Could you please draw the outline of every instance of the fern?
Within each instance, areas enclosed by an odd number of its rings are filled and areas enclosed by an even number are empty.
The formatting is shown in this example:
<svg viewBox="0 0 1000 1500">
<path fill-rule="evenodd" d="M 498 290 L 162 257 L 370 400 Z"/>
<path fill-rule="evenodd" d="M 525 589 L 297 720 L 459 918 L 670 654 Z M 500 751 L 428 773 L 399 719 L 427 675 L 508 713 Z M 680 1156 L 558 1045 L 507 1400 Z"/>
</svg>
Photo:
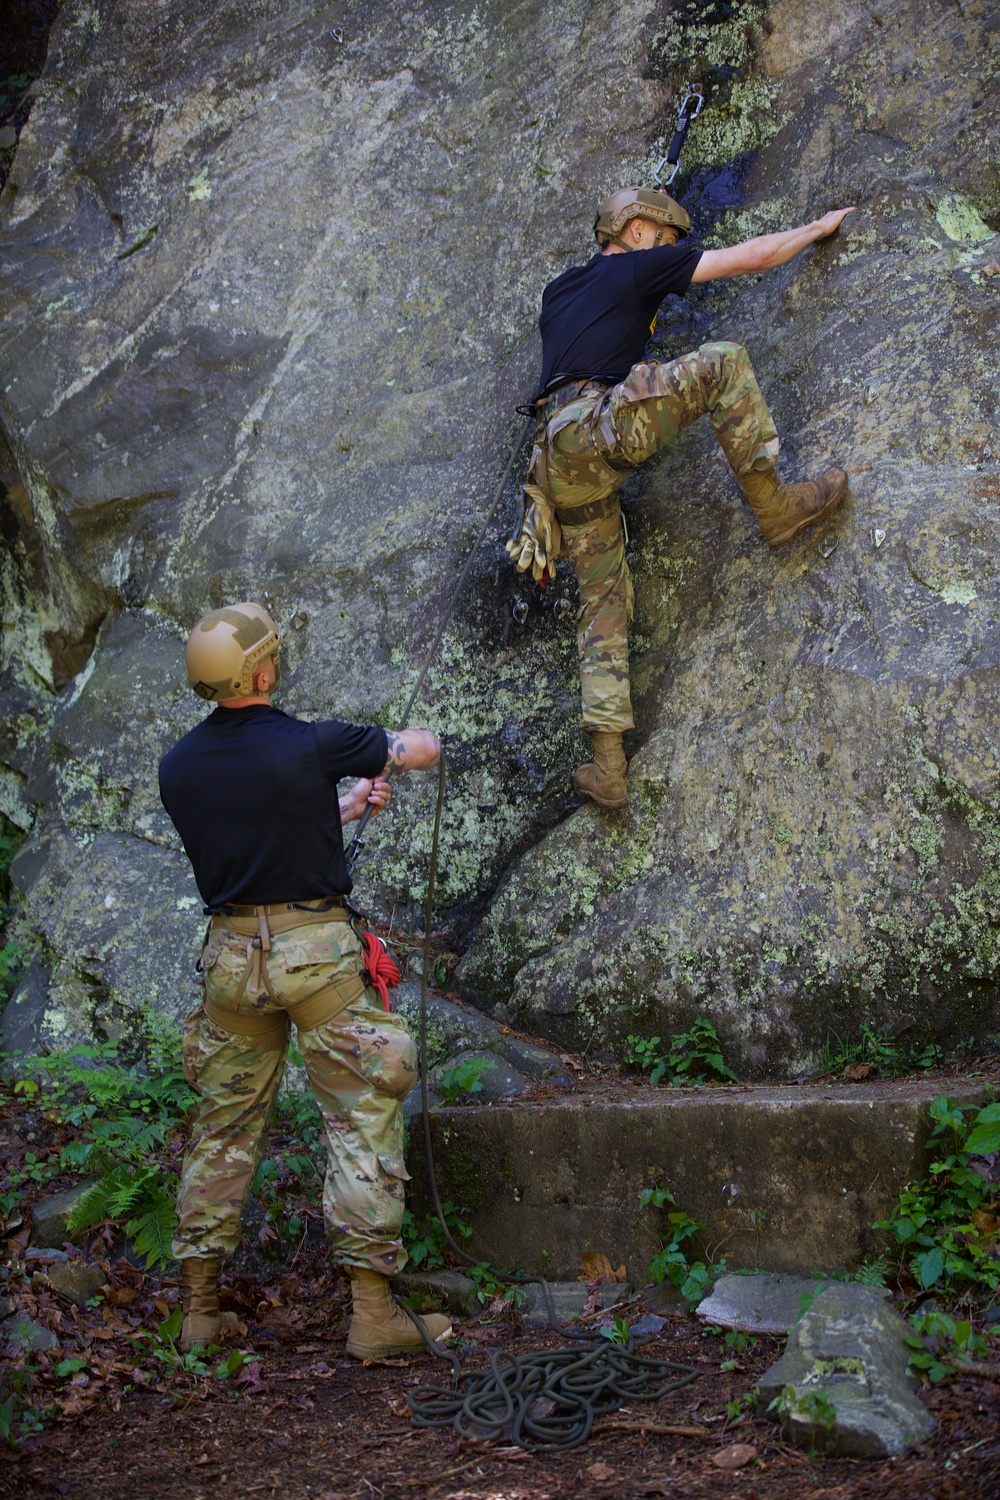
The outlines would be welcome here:
<svg viewBox="0 0 1000 1500">
<path fill-rule="evenodd" d="M 102 1222 L 108 1217 L 107 1210 L 108 1201 L 113 1184 L 106 1180 L 100 1180 L 89 1186 L 74 1205 L 67 1221 L 67 1233 L 71 1238 Z"/>
<path fill-rule="evenodd" d="M 137 1253 L 144 1256 L 148 1269 L 165 1264 L 171 1259 L 171 1244 L 177 1221 L 173 1197 L 161 1188 L 157 1188 L 147 1200 L 149 1206 L 143 1214 L 128 1221 L 126 1231 Z"/>
</svg>

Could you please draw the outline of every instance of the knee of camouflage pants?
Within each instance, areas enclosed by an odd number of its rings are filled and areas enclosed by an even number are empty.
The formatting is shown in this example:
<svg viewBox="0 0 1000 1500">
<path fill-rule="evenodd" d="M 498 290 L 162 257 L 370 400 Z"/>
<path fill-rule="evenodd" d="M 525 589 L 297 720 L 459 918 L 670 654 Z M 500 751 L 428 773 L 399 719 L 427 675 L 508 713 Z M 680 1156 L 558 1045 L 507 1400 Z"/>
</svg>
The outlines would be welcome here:
<svg viewBox="0 0 1000 1500">
<path fill-rule="evenodd" d="M 756 380 L 746 349 L 737 343 L 714 341 L 669 362 L 643 362 L 633 367 L 626 379 L 612 390 L 609 404 L 618 442 L 617 454 L 635 467 L 667 445 L 680 431 L 707 413 L 733 470 L 739 475 L 754 467 L 772 467 L 778 456 L 778 434 Z"/>
<path fill-rule="evenodd" d="M 330 1022 L 299 1034 L 299 1048 L 323 1118 L 329 1155 L 324 1188 L 324 1216 L 335 1253 L 343 1264 L 371 1267 L 381 1274 L 393 1274 L 407 1262 L 401 1239 L 405 1184 L 409 1177 L 404 1164 L 402 1099 L 416 1081 L 416 1048 L 404 1019 L 373 1008 L 370 990 Z"/>
</svg>

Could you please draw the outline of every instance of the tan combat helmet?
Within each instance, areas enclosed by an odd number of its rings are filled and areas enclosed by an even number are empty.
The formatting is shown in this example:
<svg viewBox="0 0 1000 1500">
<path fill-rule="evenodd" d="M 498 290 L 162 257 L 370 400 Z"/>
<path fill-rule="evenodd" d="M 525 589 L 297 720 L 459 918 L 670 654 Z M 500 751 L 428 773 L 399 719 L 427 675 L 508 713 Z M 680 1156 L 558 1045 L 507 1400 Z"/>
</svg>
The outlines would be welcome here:
<svg viewBox="0 0 1000 1500">
<path fill-rule="evenodd" d="M 185 651 L 185 667 L 188 680 L 196 694 L 204 699 L 217 702 L 253 695 L 253 674 L 259 663 L 276 651 L 280 640 L 278 627 L 264 608 L 254 602 L 241 602 L 211 612 L 201 619 L 190 634 Z"/>
<path fill-rule="evenodd" d="M 628 186 L 618 191 L 600 205 L 594 224 L 595 237 L 602 247 L 610 243 L 622 244 L 625 249 L 632 249 L 619 239 L 620 231 L 633 219 L 639 217 L 651 220 L 663 226 L 674 226 L 682 239 L 691 229 L 691 220 L 683 207 L 662 190 Z"/>
</svg>

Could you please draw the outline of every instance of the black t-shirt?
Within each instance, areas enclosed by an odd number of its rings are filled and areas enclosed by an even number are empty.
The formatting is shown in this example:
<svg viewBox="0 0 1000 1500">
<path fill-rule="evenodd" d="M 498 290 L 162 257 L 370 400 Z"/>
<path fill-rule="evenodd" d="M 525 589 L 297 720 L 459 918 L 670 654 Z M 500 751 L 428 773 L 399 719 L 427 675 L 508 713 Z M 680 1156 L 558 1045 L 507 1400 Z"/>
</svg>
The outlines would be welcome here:
<svg viewBox="0 0 1000 1500">
<path fill-rule="evenodd" d="M 539 324 L 543 347 L 543 365 L 538 394 L 568 380 L 590 378 L 614 384 L 624 379 L 633 365 L 640 361 L 655 325 L 657 311 L 667 294 L 685 295 L 703 252 L 692 247 L 664 245 L 646 250 L 596 256 L 584 265 L 573 267 L 551 282 L 544 290 Z"/>
<path fill-rule="evenodd" d="M 220 707 L 190 731 L 159 761 L 160 798 L 180 835 L 205 905 L 282 903 L 351 892 L 352 885 L 346 866 L 337 791 L 340 778 L 373 778 L 382 772 L 388 758 L 386 730 L 326 721 L 314 723 L 291 717 L 266 704 L 234 709 Z"/>
</svg>

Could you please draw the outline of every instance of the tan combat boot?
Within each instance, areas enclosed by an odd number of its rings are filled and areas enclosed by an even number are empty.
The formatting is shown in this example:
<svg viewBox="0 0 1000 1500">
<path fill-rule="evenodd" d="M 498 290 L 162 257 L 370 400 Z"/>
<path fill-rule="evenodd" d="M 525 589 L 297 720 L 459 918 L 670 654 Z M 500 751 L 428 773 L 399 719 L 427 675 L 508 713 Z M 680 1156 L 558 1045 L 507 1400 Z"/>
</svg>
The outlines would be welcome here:
<svg viewBox="0 0 1000 1500">
<path fill-rule="evenodd" d="M 847 477 L 842 469 L 832 468 L 817 479 L 795 484 L 784 484 L 771 468 L 762 472 L 752 471 L 739 477 L 739 482 L 755 513 L 761 532 L 772 548 L 781 548 L 792 542 L 806 529 L 832 512 L 839 504 L 845 492 Z"/>
<path fill-rule="evenodd" d="M 416 1323 L 393 1301 L 388 1278 L 372 1270 L 351 1267 L 349 1271 L 352 1292 L 353 1312 L 346 1348 L 349 1355 L 361 1360 L 383 1358 L 395 1355 L 419 1353 L 427 1349 Z M 433 1314 L 420 1317 L 431 1338 L 437 1340 L 451 1331 L 451 1319 L 444 1315 Z"/>
<path fill-rule="evenodd" d="M 579 768 L 574 774 L 573 780 L 578 792 L 604 808 L 617 810 L 627 806 L 626 768 L 627 764 L 623 749 L 621 732 L 593 731 L 592 737 L 595 760 Z"/>
<path fill-rule="evenodd" d="M 183 1322 L 178 1346 L 182 1352 L 189 1352 L 195 1345 L 207 1345 L 217 1340 L 221 1326 L 218 1282 L 220 1267 L 220 1258 L 196 1257 L 181 1260 L 181 1274 Z"/>
</svg>

